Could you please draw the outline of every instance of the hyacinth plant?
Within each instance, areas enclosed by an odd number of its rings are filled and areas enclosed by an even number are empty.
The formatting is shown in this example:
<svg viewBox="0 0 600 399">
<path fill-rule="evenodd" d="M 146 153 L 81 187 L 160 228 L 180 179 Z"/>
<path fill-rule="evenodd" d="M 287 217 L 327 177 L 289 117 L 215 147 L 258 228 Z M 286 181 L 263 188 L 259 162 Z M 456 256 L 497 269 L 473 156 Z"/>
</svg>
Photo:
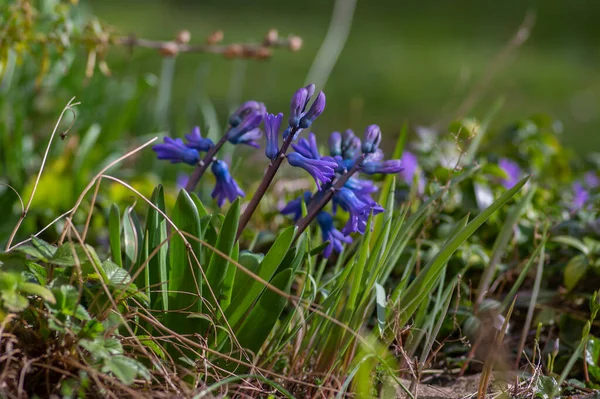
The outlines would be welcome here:
<svg viewBox="0 0 600 399">
<path fill-rule="evenodd" d="M 403 170 L 401 160 L 383 160 L 383 153 L 379 146 L 383 137 L 378 125 L 367 126 L 363 141 L 350 130 L 346 130 L 343 135 L 338 132 L 332 133 L 329 139 L 330 156 L 321 156 L 314 133 L 310 132 L 307 138 L 298 138 L 302 131 L 309 128 L 317 117 L 324 112 L 326 101 L 325 95 L 321 90 L 312 103 L 308 106 L 315 92 L 315 86 L 311 84 L 296 91 L 292 97 L 287 127 L 282 131 L 283 114 L 268 113 L 264 104 L 256 101 L 245 102 L 229 117 L 229 128 L 216 145 L 210 139 L 202 137 L 199 127 L 195 127 L 185 138 L 185 142 L 178 138 L 164 137 L 164 143 L 152 147 L 159 159 L 196 166 L 185 185 L 186 191 L 193 191 L 206 170 L 210 167 L 216 180 L 212 196 L 220 207 L 227 201 L 232 202 L 245 194 L 230 173 L 226 162 L 218 159 L 217 155 L 224 143 L 243 144 L 259 148 L 258 140 L 263 136 L 260 125 L 264 125 L 266 139 L 265 154 L 270 161 L 262 180 L 241 217 L 237 233 L 239 237 L 262 199 L 284 159 L 292 166 L 304 169 L 314 180 L 318 189 L 316 193 L 305 193 L 301 198 L 292 201 L 281 210 L 283 214 L 293 214 L 298 228 L 297 238 L 315 218 L 322 231 L 323 240 L 328 243 L 323 253 L 326 258 L 334 251 L 341 252 L 344 243 L 352 243 L 351 233 L 364 234 L 369 216 L 383 212 L 383 208 L 370 196 L 378 190 L 373 182 L 358 178 L 357 174 L 396 174 Z M 331 201 L 333 202 L 333 215 L 339 207 L 350 214 L 348 221 L 341 231 L 335 228 L 333 216 L 322 209 Z M 301 219 L 303 199 L 307 207 L 307 215 Z M 288 154 L 290 145 L 294 151 Z"/>
</svg>

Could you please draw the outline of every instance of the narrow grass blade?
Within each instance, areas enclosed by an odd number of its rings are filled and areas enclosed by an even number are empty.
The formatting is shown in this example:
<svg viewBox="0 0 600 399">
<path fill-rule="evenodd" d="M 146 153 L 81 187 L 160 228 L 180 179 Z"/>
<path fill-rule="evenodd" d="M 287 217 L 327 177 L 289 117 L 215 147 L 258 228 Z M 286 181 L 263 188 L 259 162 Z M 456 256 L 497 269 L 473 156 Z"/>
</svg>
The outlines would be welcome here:
<svg viewBox="0 0 600 399">
<path fill-rule="evenodd" d="M 240 207 L 239 197 L 232 204 L 221 226 L 215 246 L 220 253 L 214 252 L 210 259 L 206 274 L 207 281 L 218 300 L 221 293 L 223 282 L 227 273 L 229 262 L 227 258 L 231 256 L 234 246 L 238 227 Z M 213 304 L 215 304 L 214 300 L 210 295 L 206 298 Z"/>
<path fill-rule="evenodd" d="M 109 218 L 109 241 L 111 253 L 111 257 L 114 262 L 121 267 L 123 267 L 122 253 L 121 242 L 121 221 L 119 207 L 115 204 L 113 204 L 110 209 Z"/>
<path fill-rule="evenodd" d="M 505 251 L 510 239 L 513 235 L 513 229 L 519 218 L 530 203 L 536 190 L 535 186 L 531 186 L 526 195 L 519 200 L 512 211 L 508 215 L 499 234 L 495 240 L 490 261 L 484 271 L 479 284 L 477 302 L 481 302 L 486 294 L 496 270 L 497 265 Z"/>
<path fill-rule="evenodd" d="M 167 235 L 167 222 L 161 214 L 153 207 L 149 207 L 146 224 L 146 234 L 148 246 L 147 250 L 149 254 L 156 250 L 156 254 L 148 261 L 145 272 L 148 276 L 147 280 L 152 290 L 157 290 L 159 295 L 151 293 L 150 299 L 153 309 L 168 310 L 168 288 L 167 283 L 169 278 L 168 265 L 168 247 L 166 243 Z M 165 207 L 164 193 L 162 185 L 158 185 L 152 193 L 151 201 L 158 209 L 164 213 L 166 212 Z"/>
<path fill-rule="evenodd" d="M 526 177 L 505 193 L 476 217 L 463 229 L 450 240 L 432 260 L 428 263 L 401 297 L 401 304 L 406 304 L 401 311 L 400 318 L 400 325 L 404 325 L 408 320 L 424 298 L 433 287 L 433 283 L 446 263 L 458 248 L 496 211 L 514 196 L 523 186 L 530 177 Z"/>
</svg>

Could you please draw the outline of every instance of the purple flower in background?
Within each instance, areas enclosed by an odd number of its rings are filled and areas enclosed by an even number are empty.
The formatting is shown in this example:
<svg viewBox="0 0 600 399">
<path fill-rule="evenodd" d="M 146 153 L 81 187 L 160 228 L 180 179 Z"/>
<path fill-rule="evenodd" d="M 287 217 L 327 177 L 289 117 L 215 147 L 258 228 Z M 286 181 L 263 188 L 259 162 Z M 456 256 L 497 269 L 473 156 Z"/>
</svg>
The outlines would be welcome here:
<svg viewBox="0 0 600 399">
<path fill-rule="evenodd" d="M 257 141 L 262 135 L 259 127 L 263 120 L 264 114 L 260 111 L 252 111 L 245 115 L 244 119 L 237 125 L 230 128 L 226 134 L 230 143 L 235 144 L 246 144 L 256 148 L 259 148 Z"/>
<path fill-rule="evenodd" d="M 198 151 L 187 147 L 180 138 L 172 139 L 165 136 L 163 144 L 158 144 L 153 146 L 152 148 L 156 153 L 159 160 L 168 160 L 172 163 L 186 163 L 192 165 L 194 165 L 198 163 L 200 159 Z"/>
<path fill-rule="evenodd" d="M 410 186 L 412 186 L 415 180 L 415 176 L 417 175 L 419 166 L 417 156 L 410 152 L 405 150 L 402 155 L 401 159 L 402 165 L 404 169 L 400 171 L 400 175 L 405 182 Z M 419 195 L 423 194 L 425 190 L 425 180 L 422 172 L 416 177 L 417 181 L 417 191 Z"/>
<path fill-rule="evenodd" d="M 403 166 L 401 160 L 387 160 L 379 162 L 365 162 L 362 167 L 362 171 L 367 174 L 389 174 L 398 173 L 403 170 Z"/>
<path fill-rule="evenodd" d="M 266 140 L 265 155 L 272 161 L 277 155 L 279 151 L 279 144 L 278 140 L 279 136 L 279 131 L 283 116 L 282 112 L 276 115 L 267 113 L 264 120 L 265 132 Z"/>
<path fill-rule="evenodd" d="M 585 189 L 581 183 L 577 182 L 572 185 L 573 192 L 572 209 L 577 210 L 581 209 L 585 206 L 588 201 L 590 196 L 589 192 Z"/>
<path fill-rule="evenodd" d="M 184 135 L 187 142 L 186 145 L 188 147 L 196 150 L 205 152 L 209 150 L 214 144 L 210 139 L 201 137 L 201 133 L 200 128 L 196 125 L 189 134 Z"/>
<path fill-rule="evenodd" d="M 333 251 L 340 253 L 343 249 L 343 243 L 347 244 L 352 243 L 352 238 L 345 235 L 334 227 L 333 222 L 333 217 L 328 212 L 320 211 L 316 217 L 316 219 L 321 229 L 323 242 L 329 241 L 329 243 L 323 252 L 323 256 L 327 258 L 330 256 Z"/>
<path fill-rule="evenodd" d="M 305 169 L 314 179 L 319 189 L 321 188 L 320 183 L 328 183 L 335 175 L 335 168 L 337 167 L 337 163 L 326 159 L 313 159 L 307 158 L 298 152 L 294 152 L 287 155 L 288 163 L 293 166 Z"/>
<path fill-rule="evenodd" d="M 176 182 L 176 186 L 178 190 L 185 188 L 187 184 L 189 179 L 189 175 L 184 173 L 180 173 L 177 175 Z"/>
<path fill-rule="evenodd" d="M 402 155 L 401 159 L 404 169 L 400 173 L 401 176 L 407 184 L 411 185 L 413 183 L 415 174 L 417 173 L 418 165 L 418 160 L 416 156 L 412 153 L 408 151 L 404 151 Z"/>
<path fill-rule="evenodd" d="M 596 173 L 592 171 L 587 171 L 584 176 L 584 180 L 586 187 L 590 189 L 594 189 L 600 186 L 600 178 Z"/>
<path fill-rule="evenodd" d="M 302 196 L 288 202 L 279 212 L 285 215 L 293 215 L 294 221 L 295 222 L 301 218 L 302 214 L 302 202 L 304 202 L 308 205 L 309 201 L 311 200 L 312 194 L 310 191 L 305 191 Z"/>
<path fill-rule="evenodd" d="M 503 158 L 498 161 L 499 167 L 506 173 L 507 177 L 501 180 L 502 185 L 507 189 L 511 188 L 518 183 L 522 174 L 521 169 L 517 163 L 509 159 Z"/>
<path fill-rule="evenodd" d="M 216 184 L 211 196 L 217 200 L 217 204 L 220 208 L 224 203 L 226 198 L 231 203 L 239 196 L 244 198 L 245 194 L 240 188 L 229 172 L 228 167 L 226 162 L 219 160 L 215 160 L 211 166 L 211 170 L 216 179 Z"/>
</svg>

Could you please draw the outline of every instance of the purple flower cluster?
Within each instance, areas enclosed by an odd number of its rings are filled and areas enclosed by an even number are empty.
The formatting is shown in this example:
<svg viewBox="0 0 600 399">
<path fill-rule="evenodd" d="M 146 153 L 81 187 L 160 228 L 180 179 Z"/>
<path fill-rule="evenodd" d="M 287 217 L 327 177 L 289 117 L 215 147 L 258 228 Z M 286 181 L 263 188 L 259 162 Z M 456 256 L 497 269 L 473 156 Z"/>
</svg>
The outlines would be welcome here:
<svg viewBox="0 0 600 399">
<path fill-rule="evenodd" d="M 212 162 L 211 170 L 216 179 L 216 184 L 211 197 L 216 199 L 218 206 L 222 206 L 227 198 L 232 203 L 237 197 L 245 195 L 231 175 L 226 162 L 217 160 L 214 156 L 218 149 L 210 139 L 202 137 L 200 127 L 196 127 L 188 134 L 184 135 L 185 142 L 178 138 L 173 139 L 169 137 L 164 137 L 164 143 L 153 146 L 158 158 L 162 160 L 168 160 L 172 163 L 185 163 L 191 165 L 202 165 L 206 167 Z M 264 104 L 254 101 L 248 101 L 240 106 L 229 118 L 229 128 L 224 137 L 217 147 L 228 141 L 233 144 L 244 144 L 258 148 L 258 140 L 263 136 L 260 127 L 267 112 Z M 178 186 L 182 185 L 184 180 L 186 185 L 188 180 L 180 177 L 178 179 Z M 201 152 L 206 152 L 205 159 L 201 159 Z"/>
<path fill-rule="evenodd" d="M 343 247 L 343 243 L 352 243 L 351 233 L 365 234 L 369 216 L 385 211 L 371 196 L 378 190 L 372 181 L 358 178 L 360 172 L 368 175 L 379 174 L 394 174 L 403 171 L 402 161 L 398 160 L 384 160 L 382 151 L 379 147 L 381 140 L 381 129 L 376 125 L 367 126 L 362 142 L 351 129 L 343 133 L 333 132 L 328 140 L 330 156 L 320 156 L 314 133 L 310 133 L 307 139 L 303 138 L 293 145 L 295 152 L 288 155 L 288 160 L 292 165 L 305 168 L 313 177 L 317 183 L 318 191 L 313 195 L 306 191 L 303 196 L 289 202 L 281 211 L 284 214 L 292 215 L 297 222 L 302 215 L 301 208 L 303 200 L 309 209 L 312 203 L 317 203 L 330 190 L 335 190 L 332 201 L 332 213 L 322 210 L 317 213 L 315 218 L 322 232 L 323 240 L 329 242 L 322 255 L 329 257 L 334 251 L 339 253 Z M 341 231 L 335 228 L 333 215 L 337 214 L 338 207 L 348 213 L 348 219 Z M 334 183 L 345 176 L 349 178 L 337 190 Z"/>
</svg>

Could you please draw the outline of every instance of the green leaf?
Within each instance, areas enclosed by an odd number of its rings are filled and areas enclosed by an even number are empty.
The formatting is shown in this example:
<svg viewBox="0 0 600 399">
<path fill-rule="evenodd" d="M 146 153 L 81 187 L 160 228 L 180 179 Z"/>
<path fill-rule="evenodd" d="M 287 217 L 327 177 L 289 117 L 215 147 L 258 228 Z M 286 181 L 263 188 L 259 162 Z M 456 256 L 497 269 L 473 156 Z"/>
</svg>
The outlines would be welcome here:
<svg viewBox="0 0 600 399">
<path fill-rule="evenodd" d="M 19 284 L 19 290 L 23 293 L 31 295 L 35 295 L 40 297 L 50 304 L 56 303 L 56 300 L 51 290 L 41 285 L 27 282 L 22 282 L 24 283 Z"/>
<path fill-rule="evenodd" d="M 104 366 L 102 369 L 103 372 L 110 372 L 122 382 L 127 385 L 131 385 L 134 381 L 136 377 L 140 377 L 150 381 L 151 375 L 144 365 L 134 359 L 121 355 L 116 356 L 112 356 L 104 360 Z"/>
<path fill-rule="evenodd" d="M 240 202 L 238 197 L 231 205 L 223 222 L 216 242 L 215 247 L 218 252 L 213 252 L 206 272 L 207 284 L 209 284 L 217 300 L 220 296 L 224 279 L 227 274 L 228 267 L 235 267 L 230 265 L 226 257 L 231 257 L 232 252 L 236 241 L 236 236 L 239 220 Z M 205 296 L 211 304 L 215 304 L 214 298 L 210 295 L 208 289 Z"/>
<path fill-rule="evenodd" d="M 124 288 L 127 285 L 131 283 L 131 278 L 128 272 L 124 269 L 120 267 L 112 261 L 107 260 L 102 263 L 103 267 L 106 274 L 107 279 L 106 283 L 111 286 Z"/>
<path fill-rule="evenodd" d="M 137 262 L 138 258 L 141 253 L 143 240 L 142 232 L 137 214 L 132 206 L 126 208 L 123 217 L 123 227 L 125 251 L 125 263 L 124 267 L 128 270 L 132 270 L 132 268 Z"/>
<path fill-rule="evenodd" d="M 112 260 L 121 267 L 123 266 L 122 260 L 121 249 L 121 225 L 120 212 L 118 206 L 115 204 L 113 204 L 110 209 L 109 218 L 109 240 L 111 255 Z"/>
<path fill-rule="evenodd" d="M 166 326 L 180 333 L 197 333 L 198 320 L 187 319 L 185 312 L 195 312 L 202 313 L 202 275 L 189 250 L 191 250 L 196 257 L 200 256 L 201 246 L 198 241 L 185 237 L 190 246 L 186 248 L 186 243 L 179 233 L 175 232 L 170 242 L 170 268 L 168 284 L 169 304 L 169 312 L 166 317 Z M 173 222 L 181 232 L 189 233 L 193 237 L 200 237 L 200 220 L 198 212 L 194 203 L 189 195 L 185 190 L 181 190 L 176 201 L 172 217 Z"/>
<path fill-rule="evenodd" d="M 50 247 L 48 248 L 44 246 L 40 247 L 32 243 L 33 244 L 24 244 L 19 246 L 14 249 L 14 251 L 25 254 L 32 258 L 33 260 L 38 261 L 42 261 L 46 262 L 53 257 L 57 248 L 45 243 Z M 32 237 L 32 241 L 37 238 Z M 48 249 L 52 248 L 52 250 Z"/>
<path fill-rule="evenodd" d="M 385 290 L 380 284 L 377 283 L 375 284 L 376 292 L 377 317 L 380 334 L 383 334 L 385 327 L 387 310 L 387 299 L 386 295 Z"/>
<path fill-rule="evenodd" d="M 248 270 L 254 273 L 256 272 L 260 264 L 264 258 L 264 254 L 257 254 L 247 251 L 242 251 L 239 256 L 238 262 Z M 250 281 L 250 277 L 243 271 L 239 271 L 236 276 L 233 289 L 233 293 L 238 292 L 240 288 Z"/>
<path fill-rule="evenodd" d="M 590 336 L 587 343 L 585 350 L 585 360 L 588 365 L 588 370 L 591 378 L 596 384 L 600 384 L 600 339 Z"/>
<path fill-rule="evenodd" d="M 434 287 L 440 272 L 453 254 L 487 219 L 515 195 L 525 184 L 530 177 L 526 177 L 505 193 L 476 217 L 465 227 L 455 234 L 437 254 L 421 271 L 405 292 L 401 296 L 400 302 L 403 307 L 400 312 L 399 321 L 398 326 L 404 326 L 408 320 L 423 300 L 431 291 Z"/>
<path fill-rule="evenodd" d="M 237 266 L 229 263 L 225 277 L 222 284 L 222 288 L 220 298 L 220 305 L 223 311 L 228 307 L 231 302 L 231 297 L 232 297 L 235 278 L 237 271 Z M 231 255 L 231 258 L 237 262 L 239 251 L 239 242 L 237 242 Z"/>
<path fill-rule="evenodd" d="M 49 260 L 49 263 L 61 266 L 70 267 L 80 264 L 84 278 L 102 278 L 106 281 L 108 281 L 103 269 L 102 264 L 94 248 L 86 244 L 83 246 L 79 244 L 66 243 L 58 248 L 53 258 Z"/>
<path fill-rule="evenodd" d="M 168 262 L 168 244 L 166 243 L 167 235 L 167 220 L 153 207 L 149 207 L 146 224 L 146 236 L 148 240 L 148 253 L 157 252 L 149 260 L 144 271 L 145 279 L 144 279 L 151 291 L 159 291 L 158 293 L 150 292 L 150 300 L 153 309 L 161 309 L 167 311 L 169 307 L 168 282 L 169 277 Z M 158 185 L 154 190 L 150 201 L 161 211 L 165 213 L 165 206 L 164 193 L 162 185 Z"/>
<path fill-rule="evenodd" d="M 0 295 L 1 302 L 8 311 L 17 313 L 22 311 L 26 309 L 29 304 L 28 299 L 24 296 L 15 291 L 3 291 Z"/>
<path fill-rule="evenodd" d="M 548 376 L 540 375 L 537 380 L 536 387 L 536 396 L 542 399 L 553 399 L 555 393 L 559 391 L 558 383 L 554 377 Z"/>
<path fill-rule="evenodd" d="M 557 236 L 552 238 L 552 241 L 567 245 L 572 247 L 578 250 L 583 254 L 587 256 L 590 252 L 587 246 L 581 241 L 573 237 L 569 236 Z"/>
<path fill-rule="evenodd" d="M 79 294 L 78 290 L 74 287 L 70 285 L 62 285 L 52 289 L 56 302 L 52 307 L 62 313 L 66 315 L 74 316 L 76 314 L 76 310 L 79 303 Z"/>
<path fill-rule="evenodd" d="M 250 312 L 239 329 L 236 333 L 239 342 L 242 347 L 255 353 L 261 348 L 280 316 L 287 303 L 287 298 L 283 297 L 278 293 L 270 289 L 266 289 L 256 305 Z M 288 268 L 277 274 L 270 284 L 286 293 L 289 291 L 292 273 L 292 270 Z"/>
<path fill-rule="evenodd" d="M 234 292 L 232 302 L 227 311 L 225 312 L 230 325 L 235 326 L 246 313 L 265 288 L 262 282 L 249 278 L 246 282 L 240 285 L 239 291 Z M 256 273 L 261 278 L 266 281 L 270 281 L 282 261 L 290 246 L 293 240 L 296 229 L 296 226 L 290 226 L 280 234 L 268 252 L 259 266 Z"/>
<path fill-rule="evenodd" d="M 193 191 L 190 195 L 193 201 L 196 206 L 198 211 L 201 218 L 209 215 L 208 211 L 205 208 L 202 202 L 194 192 Z"/>
<path fill-rule="evenodd" d="M 161 346 L 156 343 L 152 336 L 145 335 L 141 335 L 137 337 L 142 344 L 151 350 L 155 354 L 160 358 L 163 360 L 166 360 L 166 356 L 165 353 L 161 347 Z"/>
<path fill-rule="evenodd" d="M 564 283 L 566 287 L 569 291 L 573 289 L 577 284 L 581 278 L 585 275 L 589 267 L 589 262 L 586 256 L 582 254 L 579 254 L 570 259 L 564 271 Z"/>
</svg>

